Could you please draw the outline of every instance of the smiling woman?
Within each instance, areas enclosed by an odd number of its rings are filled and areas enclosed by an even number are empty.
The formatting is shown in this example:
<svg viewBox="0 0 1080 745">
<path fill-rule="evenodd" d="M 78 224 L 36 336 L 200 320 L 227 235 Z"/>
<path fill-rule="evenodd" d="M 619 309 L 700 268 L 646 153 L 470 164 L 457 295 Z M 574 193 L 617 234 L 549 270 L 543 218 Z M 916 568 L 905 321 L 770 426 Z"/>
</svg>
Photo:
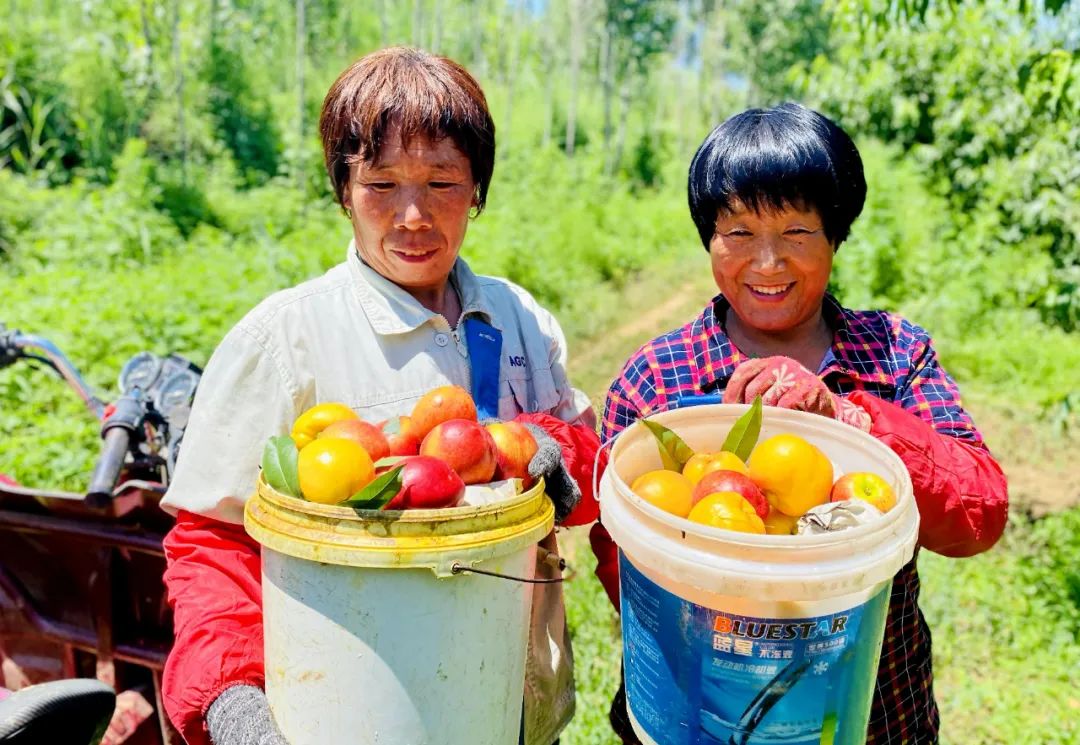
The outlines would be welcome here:
<svg viewBox="0 0 1080 745">
<path fill-rule="evenodd" d="M 704 140 L 689 169 L 689 209 L 709 258 L 719 292 L 689 324 L 651 340 L 632 356 L 608 391 L 601 438 L 606 441 L 640 418 L 722 390 L 726 403 L 748 403 L 761 393 L 764 404 L 802 410 L 841 420 L 873 434 L 898 453 L 909 470 L 921 516 L 920 541 L 924 547 L 947 556 L 968 556 L 990 548 L 1002 533 L 1008 509 L 1005 478 L 961 404 L 956 385 L 939 364 L 927 331 L 887 311 L 849 311 L 825 292 L 836 252 L 862 209 L 867 189 L 859 153 L 849 136 L 827 117 L 793 103 L 771 109 L 746 111 L 721 124 Z M 920 588 L 915 559 L 896 574 L 866 742 L 937 742 L 938 714 L 933 692 L 929 633 L 918 606 Z M 597 573 L 614 601 L 618 596 L 616 551 L 600 522 L 590 534 L 598 560 Z M 621 690 L 611 710 L 612 725 L 627 743 L 635 743 Z"/>
</svg>

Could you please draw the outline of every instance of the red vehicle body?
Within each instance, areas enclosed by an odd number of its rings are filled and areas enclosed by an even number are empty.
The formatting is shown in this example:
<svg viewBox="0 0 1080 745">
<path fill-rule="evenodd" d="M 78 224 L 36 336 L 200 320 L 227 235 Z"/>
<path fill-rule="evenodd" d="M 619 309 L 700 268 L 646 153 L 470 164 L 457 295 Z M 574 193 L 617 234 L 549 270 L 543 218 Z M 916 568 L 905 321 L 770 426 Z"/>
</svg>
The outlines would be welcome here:
<svg viewBox="0 0 1080 745">
<path fill-rule="evenodd" d="M 15 690 L 31 684 L 66 678 L 95 678 L 113 687 L 129 703 L 139 696 L 153 707 L 153 714 L 121 741 L 135 745 L 166 745 L 182 742 L 165 717 L 160 698 L 162 669 L 174 636 L 162 578 L 166 566 L 161 542 L 173 521 L 157 504 L 164 493 L 201 370 L 180 357 L 159 358 L 146 353 L 135 356 L 121 374 L 122 397 L 107 407 L 93 394 L 63 355 L 45 339 L 7 331 L 0 325 L 0 368 L 21 360 L 35 360 L 56 370 L 85 401 L 102 423 L 103 446 L 86 494 L 25 487 L 0 473 L 0 686 Z"/>
</svg>

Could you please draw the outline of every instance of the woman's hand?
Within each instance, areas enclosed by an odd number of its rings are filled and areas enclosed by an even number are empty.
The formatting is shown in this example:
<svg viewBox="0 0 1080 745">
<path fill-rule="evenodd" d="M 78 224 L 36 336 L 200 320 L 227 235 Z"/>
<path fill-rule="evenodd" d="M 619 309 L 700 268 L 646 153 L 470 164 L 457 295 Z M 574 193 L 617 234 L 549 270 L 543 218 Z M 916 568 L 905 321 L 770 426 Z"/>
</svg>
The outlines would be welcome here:
<svg viewBox="0 0 1080 745">
<path fill-rule="evenodd" d="M 214 745 L 289 745 L 276 726 L 266 696 L 260 688 L 248 685 L 237 685 L 227 689 L 218 696 L 208 709 L 206 716 L 207 727 Z"/>
<path fill-rule="evenodd" d="M 536 440 L 538 449 L 528 466 L 528 472 L 532 478 L 545 478 L 545 491 L 553 501 L 556 511 L 556 523 L 561 524 L 581 501 L 582 495 L 581 489 L 567 470 L 561 446 L 540 426 L 531 422 L 523 423 Z"/>
<path fill-rule="evenodd" d="M 834 396 L 817 376 L 793 359 L 781 356 L 752 359 L 738 366 L 725 389 L 723 403 L 750 403 L 760 394 L 764 405 L 810 412 L 835 419 L 836 407 Z"/>
<path fill-rule="evenodd" d="M 862 409 L 831 392 L 820 378 L 795 360 L 787 357 L 774 356 L 765 358 L 753 359 L 743 363 L 735 370 L 724 392 L 723 403 L 750 403 L 760 394 L 763 404 L 789 409 L 806 411 L 842 421 L 863 431 L 869 431 L 871 422 L 868 414 Z"/>
</svg>

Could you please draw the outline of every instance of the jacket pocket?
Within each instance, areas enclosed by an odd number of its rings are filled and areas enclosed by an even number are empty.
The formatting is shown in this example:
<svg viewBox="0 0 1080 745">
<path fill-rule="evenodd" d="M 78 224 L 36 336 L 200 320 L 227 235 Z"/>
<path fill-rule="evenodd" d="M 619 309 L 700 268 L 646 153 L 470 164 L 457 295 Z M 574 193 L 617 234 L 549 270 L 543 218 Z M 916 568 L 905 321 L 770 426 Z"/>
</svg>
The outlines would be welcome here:
<svg viewBox="0 0 1080 745">
<path fill-rule="evenodd" d="M 557 407 L 560 397 L 550 370 L 534 370 L 531 378 L 510 379 L 506 381 L 509 389 L 507 395 L 516 410 L 514 416 L 520 413 L 548 413 Z M 501 396 L 500 403 L 500 415 L 502 417 L 503 401 Z"/>
</svg>

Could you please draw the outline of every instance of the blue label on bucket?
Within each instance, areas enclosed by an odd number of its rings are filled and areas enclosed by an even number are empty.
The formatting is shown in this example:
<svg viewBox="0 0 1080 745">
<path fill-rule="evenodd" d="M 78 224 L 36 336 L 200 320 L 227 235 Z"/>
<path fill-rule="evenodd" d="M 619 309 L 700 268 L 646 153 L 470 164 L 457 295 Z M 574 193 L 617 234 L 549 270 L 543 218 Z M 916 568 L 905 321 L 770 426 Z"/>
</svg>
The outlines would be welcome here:
<svg viewBox="0 0 1080 745">
<path fill-rule="evenodd" d="M 888 585 L 862 605 L 839 612 L 808 618 L 756 618 L 698 606 L 668 592 L 644 576 L 620 553 L 622 619 L 627 700 L 635 719 L 658 745 L 853 745 L 864 743 L 889 594 Z"/>
</svg>

